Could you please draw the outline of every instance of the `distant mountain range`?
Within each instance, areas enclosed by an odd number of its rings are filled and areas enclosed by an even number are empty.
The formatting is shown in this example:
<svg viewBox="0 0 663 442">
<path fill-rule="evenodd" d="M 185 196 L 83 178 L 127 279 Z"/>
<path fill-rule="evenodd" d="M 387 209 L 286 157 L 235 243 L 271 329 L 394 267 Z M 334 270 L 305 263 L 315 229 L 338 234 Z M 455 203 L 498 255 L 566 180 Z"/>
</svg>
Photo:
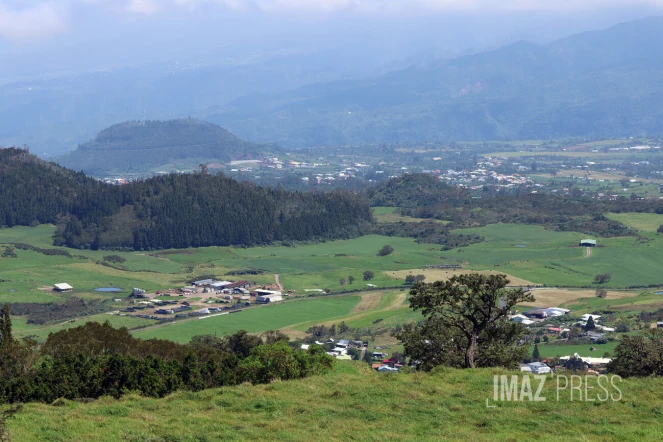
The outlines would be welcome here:
<svg viewBox="0 0 663 442">
<path fill-rule="evenodd" d="M 394 65 L 371 78 L 358 79 L 370 70 L 349 76 L 348 59 L 332 54 L 266 54 L 255 59 L 224 61 L 209 66 L 165 67 L 153 66 L 1 85 L 0 90 L 0 143 L 6 146 L 27 144 L 40 155 L 62 153 L 93 136 L 99 129 L 124 120 L 139 118 L 146 112 L 149 119 L 166 119 L 193 116 L 222 126 L 246 140 L 257 143 L 277 143 L 287 148 L 320 145 L 476 140 L 546 139 L 572 136 L 593 138 L 662 135 L 663 99 L 663 17 L 653 17 L 618 25 L 605 30 L 582 33 L 545 45 L 520 42 L 492 51 L 450 59 L 422 62 L 404 69 Z"/>
<path fill-rule="evenodd" d="M 173 168 L 197 166 L 196 162 L 218 162 L 223 163 L 235 160 L 260 159 L 264 154 L 278 152 L 278 147 L 261 145 L 245 142 L 219 126 L 194 119 L 163 121 L 131 121 L 112 126 L 100 132 L 93 140 L 81 145 L 71 153 L 59 159 L 59 163 L 74 170 L 82 170 L 88 174 L 99 176 L 129 173 L 145 173 L 160 168 L 170 172 Z"/>
<path fill-rule="evenodd" d="M 223 125 L 244 138 L 259 142 L 268 140 L 289 145 L 347 144 L 465 140 L 545 139 L 570 136 L 611 137 L 661 135 L 663 110 L 663 17 L 654 17 L 615 26 L 605 30 L 583 33 L 546 45 L 538 45 L 522 42 L 496 50 L 410 68 L 369 79 L 310 85 L 287 93 L 247 97 L 233 101 L 229 105 L 209 110 L 203 118 Z"/>
</svg>

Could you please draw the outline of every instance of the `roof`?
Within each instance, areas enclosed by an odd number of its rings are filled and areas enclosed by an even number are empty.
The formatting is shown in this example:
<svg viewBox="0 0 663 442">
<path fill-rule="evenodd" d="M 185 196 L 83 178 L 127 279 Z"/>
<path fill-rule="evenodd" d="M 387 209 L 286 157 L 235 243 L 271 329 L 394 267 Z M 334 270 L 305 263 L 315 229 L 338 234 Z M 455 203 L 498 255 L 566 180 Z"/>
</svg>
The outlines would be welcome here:
<svg viewBox="0 0 663 442">
<path fill-rule="evenodd" d="M 70 285 L 66 283 L 60 283 L 58 284 L 54 284 L 54 287 L 59 290 L 70 290 L 74 288 Z"/>
<path fill-rule="evenodd" d="M 608 363 L 613 359 L 609 358 L 604 358 L 586 357 L 582 357 L 577 354 L 579 353 L 576 353 L 572 356 L 574 357 L 581 360 L 586 363 L 591 365 L 592 364 L 606 364 Z M 571 356 L 563 356 L 565 357 L 560 357 L 560 360 L 567 360 L 571 358 Z"/>
<path fill-rule="evenodd" d="M 590 239 L 583 239 L 579 242 L 582 243 L 596 244 L 597 243 L 596 240 Z"/>
</svg>

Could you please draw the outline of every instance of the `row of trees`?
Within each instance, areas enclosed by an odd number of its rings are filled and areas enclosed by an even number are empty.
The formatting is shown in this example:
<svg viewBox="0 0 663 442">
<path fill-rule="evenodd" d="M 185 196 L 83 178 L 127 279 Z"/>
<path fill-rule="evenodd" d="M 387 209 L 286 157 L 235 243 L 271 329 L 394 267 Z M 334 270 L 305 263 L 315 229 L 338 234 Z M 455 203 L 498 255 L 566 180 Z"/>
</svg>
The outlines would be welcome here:
<svg viewBox="0 0 663 442">
<path fill-rule="evenodd" d="M 186 345 L 160 340 L 145 341 L 132 337 L 126 328 L 116 329 L 107 324 L 89 323 L 85 325 L 51 334 L 43 345 L 39 346 L 33 341 L 19 342 L 12 337 L 9 310 L 5 305 L 0 323 L 0 404 L 33 401 L 50 403 L 59 398 L 96 398 L 106 395 L 118 397 L 127 392 L 136 391 L 146 396 L 161 397 L 180 389 L 197 391 L 206 388 L 243 383 L 267 383 L 277 379 L 295 379 L 326 372 L 331 369 L 334 360 L 319 346 L 313 345 L 306 351 L 294 349 L 289 345 L 285 336 L 277 332 L 268 332 L 261 336 L 251 335 L 244 331 L 219 338 L 212 336 L 198 336 Z"/>
</svg>

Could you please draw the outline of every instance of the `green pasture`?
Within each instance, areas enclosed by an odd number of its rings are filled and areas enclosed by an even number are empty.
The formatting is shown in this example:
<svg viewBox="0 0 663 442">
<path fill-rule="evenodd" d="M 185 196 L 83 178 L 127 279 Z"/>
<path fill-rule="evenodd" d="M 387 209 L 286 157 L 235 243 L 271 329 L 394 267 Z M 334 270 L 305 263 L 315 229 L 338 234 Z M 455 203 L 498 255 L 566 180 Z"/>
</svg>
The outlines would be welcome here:
<svg viewBox="0 0 663 442">
<path fill-rule="evenodd" d="M 654 213 L 607 213 L 606 217 L 620 222 L 628 226 L 643 232 L 655 233 L 660 226 L 663 225 L 663 215 Z"/>
<path fill-rule="evenodd" d="M 479 228 L 457 230 L 456 233 L 479 234 L 485 237 L 485 242 L 441 253 L 449 263 L 464 263 L 468 268 L 478 270 L 488 269 L 504 272 L 539 284 L 569 286 L 587 286 L 594 287 L 593 276 L 599 273 L 611 273 L 612 279 L 606 286 L 613 287 L 643 286 L 653 284 L 663 285 L 663 276 L 659 270 L 660 264 L 663 260 L 663 238 L 656 237 L 645 243 L 639 243 L 635 237 L 605 238 L 597 238 L 599 247 L 593 248 L 590 257 L 585 257 L 585 247 L 578 247 L 579 240 L 588 236 L 574 232 L 559 232 L 547 230 L 540 226 L 497 224 Z"/>
<path fill-rule="evenodd" d="M 56 323 L 55 324 L 39 325 L 27 324 L 26 318 L 20 317 L 12 317 L 13 332 L 15 337 L 20 338 L 29 336 L 40 342 L 45 340 L 50 333 L 54 333 L 62 330 L 83 325 L 88 322 L 94 322 L 103 323 L 107 321 L 115 328 L 125 327 L 129 329 L 151 325 L 156 323 L 157 321 L 129 316 L 123 316 L 112 314 L 98 314 Z"/>
<path fill-rule="evenodd" d="M 224 335 L 243 329 L 253 333 L 275 330 L 307 321 L 323 321 L 346 316 L 359 301 L 360 296 L 334 296 L 328 297 L 285 302 L 274 305 L 269 305 L 251 308 L 236 313 L 207 318 L 187 320 L 135 332 L 136 337 L 147 339 L 152 338 L 167 339 L 177 342 L 188 342 L 193 336 L 209 334 Z"/>
<path fill-rule="evenodd" d="M 546 401 L 493 401 L 494 376 L 515 376 L 520 372 L 497 369 L 460 370 L 442 369 L 433 373 L 395 374 L 378 373 L 361 362 L 336 362 L 333 372 L 323 376 L 254 386 L 248 384 L 196 392 L 178 392 L 163 399 L 144 398 L 137 395 L 128 395 L 118 400 L 106 397 L 90 403 L 60 400 L 59 406 L 31 403 L 6 422 L 9 439 L 22 442 L 87 440 L 104 441 L 207 441 L 230 440 L 273 441 L 345 440 L 366 441 L 394 440 L 399 441 L 514 441 L 535 438 L 542 441 L 654 441 L 663 438 L 661 419 L 663 381 L 659 378 L 630 378 L 616 384 L 621 394 L 610 387 L 615 400 L 597 401 L 596 394 L 604 395 L 594 379 L 588 390 L 593 401 L 579 400 L 577 390 L 573 401 L 568 390 L 557 391 L 557 379 L 547 378 L 540 395 Z M 538 388 L 538 381 L 531 379 L 532 392 Z"/>
</svg>

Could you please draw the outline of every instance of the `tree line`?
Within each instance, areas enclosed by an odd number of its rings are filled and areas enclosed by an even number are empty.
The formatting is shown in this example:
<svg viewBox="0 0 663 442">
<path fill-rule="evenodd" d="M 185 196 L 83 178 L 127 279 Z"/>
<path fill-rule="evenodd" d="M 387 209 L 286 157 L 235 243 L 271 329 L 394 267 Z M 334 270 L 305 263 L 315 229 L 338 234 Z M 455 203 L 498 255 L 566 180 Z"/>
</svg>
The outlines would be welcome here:
<svg viewBox="0 0 663 442">
<path fill-rule="evenodd" d="M 51 334 L 42 346 L 31 340 L 18 341 L 12 337 L 9 309 L 6 305 L 0 317 L 0 404 L 7 403 L 41 402 L 50 403 L 58 399 L 96 398 L 107 395 L 117 397 L 129 392 L 137 392 L 148 397 L 163 397 L 177 390 L 197 391 L 207 388 L 240 384 L 244 382 L 267 383 L 277 379 L 296 379 L 329 372 L 334 362 L 321 346 L 313 345 L 306 351 L 294 349 L 288 344 L 288 338 L 279 332 L 268 332 L 260 336 L 251 335 L 244 331 L 223 337 L 197 336 L 187 345 L 163 340 L 143 340 L 132 337 L 126 328 L 115 329 L 109 324 L 92 323 Z"/>
</svg>

